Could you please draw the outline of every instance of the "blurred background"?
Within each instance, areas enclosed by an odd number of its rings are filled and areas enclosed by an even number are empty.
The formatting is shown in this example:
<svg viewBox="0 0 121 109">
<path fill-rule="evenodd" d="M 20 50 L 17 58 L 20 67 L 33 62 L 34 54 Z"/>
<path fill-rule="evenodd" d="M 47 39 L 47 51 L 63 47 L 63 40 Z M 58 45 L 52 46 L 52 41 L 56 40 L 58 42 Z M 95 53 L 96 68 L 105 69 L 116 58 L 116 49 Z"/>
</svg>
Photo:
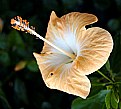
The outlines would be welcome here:
<svg viewBox="0 0 121 109">
<path fill-rule="evenodd" d="M 71 109 L 72 101 L 78 97 L 56 90 L 52 90 L 46 87 L 43 81 L 39 70 L 34 57 L 33 56 L 33 52 L 41 52 L 43 45 L 43 41 L 40 40 L 29 34 L 15 30 L 11 27 L 10 23 L 10 19 L 18 15 L 25 19 L 29 21 L 31 25 L 35 27 L 36 32 L 45 37 L 46 32 L 49 19 L 51 11 L 55 11 L 58 17 L 60 17 L 65 14 L 76 11 L 84 13 L 89 13 L 93 14 L 97 16 L 99 20 L 98 22 L 88 27 L 97 26 L 103 28 L 107 30 L 111 33 L 114 40 L 114 48 L 109 59 L 110 64 L 110 68 L 114 75 L 117 81 L 121 81 L 121 24 L 121 0 L 0 0 L 0 109 Z M 88 76 L 92 82 L 97 82 L 102 83 L 106 81 L 98 73 L 94 73 Z M 107 88 L 103 86 L 95 87 L 97 86 L 92 86 L 91 91 L 89 97 L 94 95 L 100 91 Z M 110 76 L 107 72 L 109 68 L 105 67 L 100 68 L 102 72 Z M 78 108 L 81 109 L 83 108 Z"/>
</svg>

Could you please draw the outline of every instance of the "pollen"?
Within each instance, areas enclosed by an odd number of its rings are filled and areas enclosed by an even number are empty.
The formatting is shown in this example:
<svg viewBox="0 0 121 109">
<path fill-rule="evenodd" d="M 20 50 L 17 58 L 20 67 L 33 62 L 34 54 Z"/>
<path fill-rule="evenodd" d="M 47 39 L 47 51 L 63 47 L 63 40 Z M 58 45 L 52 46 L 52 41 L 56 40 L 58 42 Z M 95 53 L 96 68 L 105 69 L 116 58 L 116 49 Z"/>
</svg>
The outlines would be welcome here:
<svg viewBox="0 0 121 109">
<path fill-rule="evenodd" d="M 20 31 L 24 31 L 28 33 L 30 33 L 29 26 L 29 22 L 27 20 L 23 20 L 20 16 L 17 16 L 12 19 L 11 20 L 11 24 L 13 28 L 19 30 Z M 32 27 L 31 29 L 33 30 Z"/>
</svg>

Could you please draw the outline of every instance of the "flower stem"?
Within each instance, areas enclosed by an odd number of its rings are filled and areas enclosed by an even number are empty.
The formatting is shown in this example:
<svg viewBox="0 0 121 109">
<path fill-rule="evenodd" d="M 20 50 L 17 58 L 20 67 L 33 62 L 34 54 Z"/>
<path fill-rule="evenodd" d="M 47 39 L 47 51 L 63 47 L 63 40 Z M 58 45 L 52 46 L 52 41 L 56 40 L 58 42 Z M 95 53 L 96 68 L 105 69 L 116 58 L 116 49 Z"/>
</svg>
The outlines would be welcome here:
<svg viewBox="0 0 121 109">
<path fill-rule="evenodd" d="M 97 84 L 93 84 L 92 82 L 92 86 L 105 86 L 106 84 L 107 83 Z"/>
<path fill-rule="evenodd" d="M 121 84 L 121 82 L 116 82 L 113 84 Z"/>
<path fill-rule="evenodd" d="M 109 82 L 105 83 L 92 83 L 92 86 L 101 86 L 112 85 L 121 84 L 121 82 L 117 82 L 111 83 L 112 82 Z"/>
<path fill-rule="evenodd" d="M 114 82 L 100 71 L 98 70 L 96 71 L 106 79 L 112 83 Z"/>
<path fill-rule="evenodd" d="M 34 30 L 30 29 L 31 33 L 37 37 L 45 42 L 59 51 L 73 59 L 75 59 L 76 56 L 73 54 L 69 53 L 62 49 L 56 46 L 52 43 L 47 40 L 35 32 Z"/>
</svg>

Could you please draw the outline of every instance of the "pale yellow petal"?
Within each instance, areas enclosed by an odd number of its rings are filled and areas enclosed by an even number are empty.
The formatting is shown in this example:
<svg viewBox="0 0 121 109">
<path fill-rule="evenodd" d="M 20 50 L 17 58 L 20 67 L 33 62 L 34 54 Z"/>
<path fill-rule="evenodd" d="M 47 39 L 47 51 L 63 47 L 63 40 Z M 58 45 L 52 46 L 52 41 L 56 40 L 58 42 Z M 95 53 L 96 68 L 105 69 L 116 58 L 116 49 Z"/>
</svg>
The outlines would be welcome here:
<svg viewBox="0 0 121 109">
<path fill-rule="evenodd" d="M 80 32 L 80 30 L 83 35 L 83 31 L 86 31 L 85 26 L 93 23 L 97 21 L 97 17 L 95 15 L 91 14 L 75 12 L 70 13 L 65 15 L 60 18 L 57 17 L 55 13 L 56 12 L 52 12 L 50 17 L 50 21 L 49 21 L 46 35 L 46 39 L 53 43 L 53 44 L 66 51 L 72 53 L 76 53 L 77 51 L 76 49 L 78 45 L 76 43 L 76 38 L 77 40 L 79 36 L 80 34 L 81 36 Z M 41 52 L 49 52 L 47 51 L 54 53 L 56 52 L 57 54 L 58 51 L 54 49 L 50 46 L 48 44 L 44 43 L 43 51 Z M 79 34 L 78 36 L 78 32 Z"/>
<path fill-rule="evenodd" d="M 50 55 L 45 54 L 41 55 L 43 54 L 38 54 L 34 53 L 34 55 L 37 61 L 39 67 L 41 71 L 42 77 L 44 81 L 47 86 L 48 87 L 52 89 L 55 89 L 63 91 L 68 93 L 71 94 L 79 96 L 83 98 L 86 98 L 88 95 L 89 94 L 91 85 L 89 80 L 86 76 L 82 76 L 80 72 L 76 69 L 73 67 L 73 63 L 71 63 L 69 62 L 69 58 L 63 55 L 56 55 L 58 54 L 54 55 L 50 54 Z"/>
<path fill-rule="evenodd" d="M 106 62 L 108 59 L 113 48 L 113 41 L 110 33 L 107 31 L 101 28 L 95 27 L 87 29 L 83 37 L 80 37 L 80 40 L 78 40 L 78 44 L 80 45 L 77 55 L 77 59 L 75 61 L 75 67 L 79 69 L 82 74 L 87 75 L 96 71 L 102 67 Z"/>
<path fill-rule="evenodd" d="M 50 21 L 49 21 L 46 35 L 46 39 L 48 40 L 56 46 L 64 50 L 69 53 L 73 53 L 76 55 L 76 59 L 74 60 L 65 55 L 49 45 L 45 43 L 42 51 L 41 54 L 38 54 L 34 53 L 34 55 L 36 59 L 44 81 L 45 83 L 49 88 L 56 89 L 75 95 L 79 96 L 83 98 L 85 98 L 89 95 L 91 85 L 89 80 L 85 75 L 92 73 L 102 67 L 106 62 L 112 50 L 113 46 L 113 42 L 110 33 L 103 29 L 96 27 L 91 28 L 86 30 L 85 26 L 89 24 L 91 24 L 97 21 L 97 17 L 91 14 L 74 12 L 73 12 L 63 16 L 60 18 L 58 18 L 55 13 L 56 12 L 52 12 L 50 17 Z"/>
</svg>

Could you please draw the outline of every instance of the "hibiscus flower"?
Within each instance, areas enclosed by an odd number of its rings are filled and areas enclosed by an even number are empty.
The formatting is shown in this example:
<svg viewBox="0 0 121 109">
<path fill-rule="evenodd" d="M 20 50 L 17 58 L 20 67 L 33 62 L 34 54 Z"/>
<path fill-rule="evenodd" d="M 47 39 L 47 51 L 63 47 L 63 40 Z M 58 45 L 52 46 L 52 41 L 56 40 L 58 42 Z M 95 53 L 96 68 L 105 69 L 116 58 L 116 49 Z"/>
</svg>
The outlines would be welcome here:
<svg viewBox="0 0 121 109">
<path fill-rule="evenodd" d="M 57 17 L 54 11 L 52 11 L 48 25 L 46 36 L 45 38 L 44 38 L 38 34 L 32 29 L 34 28 L 29 28 L 29 22 L 26 21 L 28 20 L 22 20 L 22 18 L 18 16 L 11 20 L 12 27 L 18 30 L 24 31 L 29 33 L 35 35 L 44 41 L 43 51 L 39 54 L 37 53 L 33 53 L 35 57 L 44 81 L 47 87 L 51 88 L 52 89 L 57 89 L 74 95 L 79 96 L 85 99 L 89 94 L 91 86 L 90 80 L 88 79 L 87 75 L 91 74 L 99 69 L 105 64 L 108 59 L 113 48 L 113 41 L 110 33 L 104 29 L 97 27 L 93 27 L 86 29 L 86 25 L 92 24 L 98 20 L 96 16 L 92 14 L 75 12 L 72 12 L 63 16 L 60 18 Z"/>
<path fill-rule="evenodd" d="M 90 81 L 86 75 L 88 75 L 96 71 L 102 67 L 106 62 L 108 59 L 113 47 L 113 41 L 110 33 L 107 31 L 103 29 L 98 27 L 94 27 L 86 29 L 85 26 L 93 23 L 97 21 L 97 17 L 94 15 L 86 13 L 73 12 L 65 15 L 60 18 L 56 16 L 55 12 L 52 12 L 50 17 L 50 21 L 49 21 L 46 35 L 46 39 L 56 46 L 60 48 L 64 51 L 67 53 L 65 53 L 61 52 L 53 47 L 46 43 L 44 43 L 44 46 L 42 51 L 40 54 L 34 53 L 34 55 L 36 59 L 44 81 L 47 87 L 51 88 L 52 89 L 56 89 L 75 95 L 85 98 L 87 97 L 90 91 L 91 85 Z"/>
</svg>

